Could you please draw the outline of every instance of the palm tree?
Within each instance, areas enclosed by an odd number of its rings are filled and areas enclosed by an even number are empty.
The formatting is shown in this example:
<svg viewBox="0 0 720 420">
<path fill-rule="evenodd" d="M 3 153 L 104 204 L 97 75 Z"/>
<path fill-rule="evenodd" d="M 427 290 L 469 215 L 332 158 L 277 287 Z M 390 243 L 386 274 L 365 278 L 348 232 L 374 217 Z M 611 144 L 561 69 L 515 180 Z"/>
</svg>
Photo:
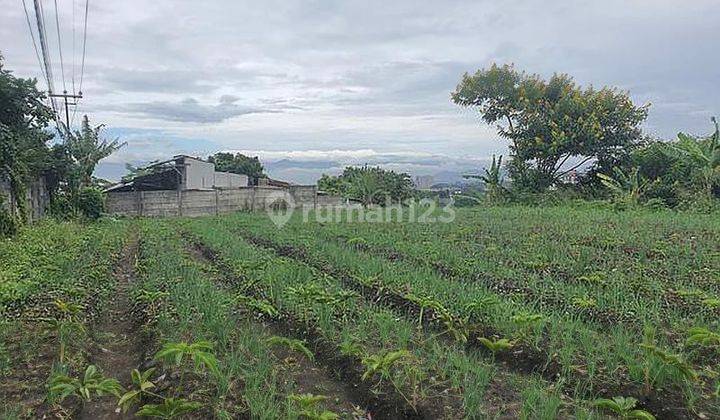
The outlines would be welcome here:
<svg viewBox="0 0 720 420">
<path fill-rule="evenodd" d="M 84 187 L 92 185 L 92 175 L 99 161 L 109 156 L 122 147 L 126 145 L 126 142 L 121 142 L 117 139 L 110 141 L 101 137 L 101 132 L 104 127 L 102 124 L 95 127 L 91 127 L 87 115 L 83 117 L 81 130 L 69 134 L 66 140 L 66 144 L 71 155 L 78 167 L 79 175 L 80 187 Z"/>
<path fill-rule="evenodd" d="M 699 138 L 683 133 L 678 133 L 678 142 L 672 145 L 670 149 L 676 157 L 690 164 L 697 172 L 700 178 L 700 182 L 703 190 L 709 197 L 713 197 L 713 189 L 715 185 L 720 179 L 720 130 L 716 118 L 712 116 L 711 120 L 715 126 L 715 132 L 710 136 L 706 138 Z"/>
</svg>

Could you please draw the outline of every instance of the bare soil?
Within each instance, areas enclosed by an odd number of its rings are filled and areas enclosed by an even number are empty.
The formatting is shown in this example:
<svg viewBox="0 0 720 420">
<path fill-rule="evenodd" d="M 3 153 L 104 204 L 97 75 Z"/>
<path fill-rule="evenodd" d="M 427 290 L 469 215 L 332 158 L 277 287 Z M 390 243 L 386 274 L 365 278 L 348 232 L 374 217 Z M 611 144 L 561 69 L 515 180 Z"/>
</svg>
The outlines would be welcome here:
<svg viewBox="0 0 720 420">
<path fill-rule="evenodd" d="M 128 387 L 131 383 L 130 373 L 143 361 L 144 356 L 142 336 L 137 330 L 137 325 L 131 313 L 131 303 L 129 297 L 129 290 L 135 279 L 135 272 L 134 268 L 138 250 L 138 239 L 135 234 L 123 251 L 114 268 L 114 275 L 116 282 L 115 296 L 107 302 L 107 306 L 98 320 L 92 327 L 90 332 L 93 339 L 93 343 L 90 352 L 89 363 L 97 366 L 105 376 L 116 378 L 124 387 Z M 118 410 L 116 398 L 112 397 L 96 398 L 84 406 L 77 418 L 82 419 L 129 419 L 134 418 L 132 413 L 122 413 Z"/>
</svg>

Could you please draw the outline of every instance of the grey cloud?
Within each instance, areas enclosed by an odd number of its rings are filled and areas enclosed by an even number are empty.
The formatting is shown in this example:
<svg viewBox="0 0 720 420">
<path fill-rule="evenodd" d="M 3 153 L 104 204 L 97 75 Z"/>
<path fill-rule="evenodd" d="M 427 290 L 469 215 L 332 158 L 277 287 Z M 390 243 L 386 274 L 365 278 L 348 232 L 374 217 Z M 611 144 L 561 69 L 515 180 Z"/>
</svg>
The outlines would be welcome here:
<svg viewBox="0 0 720 420">
<path fill-rule="evenodd" d="M 192 98 L 187 98 L 179 102 L 159 101 L 140 103 L 133 103 L 109 108 L 115 111 L 134 115 L 143 118 L 153 119 L 176 122 L 195 123 L 218 123 L 239 116 L 258 113 L 271 113 L 280 112 L 280 110 L 246 106 L 234 104 L 238 100 L 234 98 L 221 97 L 218 105 L 204 105 Z"/>
</svg>

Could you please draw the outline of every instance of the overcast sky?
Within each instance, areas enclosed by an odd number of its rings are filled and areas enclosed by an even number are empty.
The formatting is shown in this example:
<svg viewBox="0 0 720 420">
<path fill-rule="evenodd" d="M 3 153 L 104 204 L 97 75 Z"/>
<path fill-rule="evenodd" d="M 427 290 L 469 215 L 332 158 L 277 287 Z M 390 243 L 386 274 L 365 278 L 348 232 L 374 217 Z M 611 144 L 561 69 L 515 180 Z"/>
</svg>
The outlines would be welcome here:
<svg viewBox="0 0 720 420">
<path fill-rule="evenodd" d="M 514 63 L 520 69 L 547 76 L 557 71 L 571 74 L 581 85 L 609 85 L 628 90 L 637 104 L 652 103 L 646 132 L 669 139 L 679 131 L 710 132 L 709 116 L 720 113 L 720 52 L 720 3 L 711 0 L 501 1 L 267 1 L 190 1 L 168 0 L 110 2 L 90 0 L 84 92 L 79 112 L 108 125 L 110 134 L 120 136 L 129 145 L 104 163 L 99 174 L 116 178 L 125 162 L 142 162 L 182 153 L 203 155 L 221 150 L 243 150 L 269 161 L 289 158 L 302 164 L 278 174 L 305 182 L 348 163 L 377 162 L 416 174 L 469 169 L 494 153 L 507 153 L 507 146 L 490 127 L 481 125 L 473 113 L 454 106 L 448 98 L 463 73 L 498 63 Z M 7 67 L 20 76 L 42 78 L 31 40 L 21 0 L 0 0 L 0 49 Z M 73 2 L 76 28 L 76 88 L 79 70 L 82 0 L 58 0 L 66 86 L 71 91 L 73 51 Z M 53 1 L 43 1 L 57 90 L 62 84 Z"/>
</svg>

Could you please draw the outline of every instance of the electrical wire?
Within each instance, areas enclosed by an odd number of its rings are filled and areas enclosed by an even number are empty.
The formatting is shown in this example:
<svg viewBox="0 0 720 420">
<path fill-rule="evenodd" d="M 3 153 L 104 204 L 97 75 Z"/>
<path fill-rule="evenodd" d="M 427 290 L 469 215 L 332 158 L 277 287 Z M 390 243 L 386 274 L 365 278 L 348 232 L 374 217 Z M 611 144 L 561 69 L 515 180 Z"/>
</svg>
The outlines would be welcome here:
<svg viewBox="0 0 720 420">
<path fill-rule="evenodd" d="M 28 27 L 37 60 L 41 71 L 41 75 L 47 80 L 47 75 L 46 75 L 36 40 L 30 19 L 25 0 L 22 0 L 24 10 Z"/>
<path fill-rule="evenodd" d="M 84 76 L 84 72 L 86 52 L 87 28 L 88 16 L 89 4 L 89 0 L 85 1 L 84 25 L 83 34 L 82 51 L 81 68 L 80 73 L 78 95 L 82 96 L 82 87 Z M 78 106 L 76 105 L 73 110 L 71 121 L 71 126 L 74 122 L 74 121 Z M 76 103 L 79 103 L 80 98 L 76 98 Z"/>
<path fill-rule="evenodd" d="M 64 93 L 67 92 L 65 79 L 64 68 L 64 63 L 62 49 L 61 33 L 60 29 L 59 16 L 59 11 L 58 7 L 57 0 L 54 0 L 55 12 L 55 18 L 57 34 L 57 37 L 59 52 L 61 71 L 62 82 Z"/>
</svg>

